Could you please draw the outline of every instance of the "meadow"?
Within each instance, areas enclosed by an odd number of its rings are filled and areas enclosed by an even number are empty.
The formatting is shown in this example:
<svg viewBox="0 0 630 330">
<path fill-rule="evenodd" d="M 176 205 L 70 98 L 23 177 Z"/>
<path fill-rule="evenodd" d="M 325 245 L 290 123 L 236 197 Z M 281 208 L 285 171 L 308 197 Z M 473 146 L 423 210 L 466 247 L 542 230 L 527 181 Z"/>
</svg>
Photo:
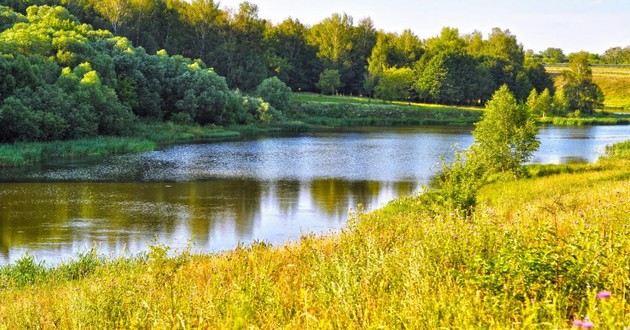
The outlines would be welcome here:
<svg viewBox="0 0 630 330">
<path fill-rule="evenodd" d="M 392 126 L 435 125 L 458 126 L 469 126 L 481 119 L 482 109 L 474 107 L 455 106 L 396 101 L 388 102 L 381 100 L 355 96 L 336 96 L 307 93 L 295 93 L 292 100 L 298 105 L 286 113 L 288 117 L 313 126 L 349 127 L 354 126 Z"/>
<path fill-rule="evenodd" d="M 630 218 L 630 141 L 610 148 L 608 156 L 594 164 L 528 166 L 527 178 L 518 180 L 505 179 L 486 185 L 478 194 L 478 205 L 469 217 L 437 204 L 428 194 L 398 200 L 378 211 L 369 214 L 355 213 L 346 229 L 340 233 L 321 237 L 307 236 L 298 242 L 280 247 L 272 247 L 262 242 L 221 254 L 169 256 L 165 247 L 155 246 L 144 258 L 112 260 L 103 259 L 94 252 L 83 255 L 75 261 L 48 269 L 28 257 L 0 270 L 0 329 L 43 328 L 300 328 L 471 328 L 488 329 L 511 328 L 570 328 L 575 321 L 605 329 L 620 329 L 630 325 Z"/>
<path fill-rule="evenodd" d="M 617 111 L 624 110 L 630 110 L 630 65 L 593 65 L 592 69 L 593 73 L 593 81 L 603 90 L 605 97 L 605 107 L 613 109 Z M 553 65 L 546 67 L 547 72 L 558 78 L 561 72 L 568 69 L 568 65 Z"/>
</svg>

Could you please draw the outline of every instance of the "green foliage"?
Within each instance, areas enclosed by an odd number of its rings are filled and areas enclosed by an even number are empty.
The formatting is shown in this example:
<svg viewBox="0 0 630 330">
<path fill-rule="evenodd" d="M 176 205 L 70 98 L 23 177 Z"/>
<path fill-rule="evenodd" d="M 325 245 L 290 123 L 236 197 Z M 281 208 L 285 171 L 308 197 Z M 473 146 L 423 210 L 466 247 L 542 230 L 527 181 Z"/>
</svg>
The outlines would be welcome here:
<svg viewBox="0 0 630 330">
<path fill-rule="evenodd" d="M 430 58 L 426 64 L 419 62 L 418 67 L 419 76 L 415 86 L 417 92 L 421 99 L 429 100 L 437 103 L 470 104 L 478 104 L 487 99 L 492 91 L 493 82 L 489 72 L 482 67 L 472 56 L 462 53 L 446 52 L 442 52 Z"/>
<path fill-rule="evenodd" d="M 396 100 L 409 100 L 411 97 L 411 93 L 414 81 L 414 72 L 409 68 L 393 68 L 384 70 L 375 89 L 375 96 L 378 98 L 391 101 Z"/>
<path fill-rule="evenodd" d="M 531 114 L 536 117 L 546 117 L 551 115 L 554 113 L 553 108 L 553 98 L 547 88 L 542 93 L 538 94 L 536 89 L 532 89 L 528 98 L 526 104 Z"/>
<path fill-rule="evenodd" d="M 602 107 L 604 102 L 604 96 L 601 90 L 592 80 L 592 70 L 589 63 L 588 53 L 579 53 L 571 57 L 570 62 L 570 71 L 565 71 L 564 74 L 565 83 L 563 87 L 563 91 L 566 97 L 569 111 L 579 111 L 584 114 L 592 114 L 598 108 Z"/>
<path fill-rule="evenodd" d="M 338 70 L 327 69 L 323 71 L 320 75 L 319 80 L 317 84 L 318 88 L 324 93 L 331 95 L 336 94 L 338 90 L 342 85 L 341 76 Z"/>
<path fill-rule="evenodd" d="M 565 63 L 567 60 L 567 58 L 562 49 L 558 48 L 547 48 L 545 51 L 541 52 L 541 55 L 544 63 L 549 64 Z"/>
<path fill-rule="evenodd" d="M 283 110 L 288 110 L 290 106 L 291 95 L 292 91 L 285 83 L 276 77 L 272 77 L 264 80 L 256 89 L 256 95 L 260 97 L 267 102 L 276 109 Z"/>
<path fill-rule="evenodd" d="M 518 103 L 506 85 L 502 86 L 493 96 L 486 106 L 482 120 L 477 124 L 473 133 L 475 140 L 472 151 L 484 164 L 492 172 L 511 172 L 519 174 L 522 164 L 529 160 L 533 153 L 537 150 L 539 143 L 536 137 L 538 131 L 535 120 L 530 114 L 526 106 Z"/>
<path fill-rule="evenodd" d="M 252 123 L 261 118 L 270 119 L 261 106 L 255 111 L 246 108 L 245 98 L 229 89 L 226 80 L 200 62 L 162 52 L 157 55 L 148 55 L 142 48 L 134 48 L 130 41 L 102 30 L 93 30 L 90 26 L 82 24 L 64 7 L 30 6 L 26 16 L 12 15 L 6 7 L 2 7 L 2 17 L 10 17 L 13 24 L 0 33 L 0 72 L 5 77 L 0 84 L 0 123 L 8 128 L 0 134 L 0 142 L 61 140 L 103 135 L 130 135 L 136 117 L 173 120 L 188 123 L 227 125 Z M 119 18 L 107 17 L 115 30 L 124 25 L 130 13 L 126 12 L 130 3 L 123 1 L 106 1 L 94 8 L 98 11 L 115 10 L 122 12 Z M 243 7 L 242 28 L 246 28 L 256 9 Z M 112 15 L 119 15 L 114 12 L 107 12 Z"/>
</svg>

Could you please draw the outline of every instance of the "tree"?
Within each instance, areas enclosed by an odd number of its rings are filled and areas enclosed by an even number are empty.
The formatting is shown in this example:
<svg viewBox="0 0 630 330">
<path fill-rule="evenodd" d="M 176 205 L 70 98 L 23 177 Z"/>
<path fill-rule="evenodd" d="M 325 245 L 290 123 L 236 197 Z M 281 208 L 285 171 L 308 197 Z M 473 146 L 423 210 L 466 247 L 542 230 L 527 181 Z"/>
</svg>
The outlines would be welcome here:
<svg viewBox="0 0 630 330">
<path fill-rule="evenodd" d="M 491 100 L 487 103 L 482 120 L 477 124 L 473 133 L 475 140 L 472 150 L 483 162 L 490 172 L 498 173 L 505 172 L 519 173 L 521 165 L 530 159 L 539 146 L 539 142 L 536 137 L 538 130 L 534 119 L 525 106 L 519 103 L 506 85 L 495 92 Z"/>
<path fill-rule="evenodd" d="M 565 82 L 563 89 L 568 105 L 569 111 L 578 111 L 583 114 L 592 114 L 596 108 L 603 106 L 604 98 L 603 92 L 592 80 L 592 70 L 589 62 L 590 54 L 582 52 L 575 54 L 571 57 L 569 66 L 570 71 L 564 71 L 564 78 Z"/>
<path fill-rule="evenodd" d="M 425 64 L 420 61 L 418 71 L 418 80 L 416 81 L 415 88 L 420 98 L 433 101 L 438 103 L 463 104 L 474 104 L 481 100 L 487 99 L 490 95 L 493 83 L 488 71 L 475 60 L 472 56 L 458 52 L 443 52 L 434 56 Z"/>
<path fill-rule="evenodd" d="M 324 93 L 328 93 L 332 95 L 336 94 L 338 89 L 342 86 L 341 77 L 338 70 L 327 69 L 323 71 L 320 75 L 320 77 L 317 85 L 320 90 Z"/>
<path fill-rule="evenodd" d="M 392 101 L 393 100 L 409 100 L 414 80 L 414 73 L 412 69 L 408 68 L 392 68 L 384 71 L 382 76 L 377 85 L 375 91 L 375 96 L 380 99 Z"/>
<path fill-rule="evenodd" d="M 274 74 L 281 80 L 291 86 L 293 90 L 302 90 L 311 91 L 315 90 L 319 72 L 321 72 L 320 63 L 317 57 L 317 48 L 307 42 L 308 28 L 298 21 L 292 19 L 288 19 L 268 30 L 265 37 L 270 49 L 270 53 L 268 57 L 268 63 L 270 70 Z"/>
<path fill-rule="evenodd" d="M 101 0 L 95 2 L 95 8 L 98 12 L 101 15 L 108 20 L 111 25 L 112 31 L 115 34 L 117 34 L 120 26 L 124 24 L 130 13 L 130 0 Z"/>
<path fill-rule="evenodd" d="M 549 90 L 545 89 L 542 93 L 538 94 L 536 89 L 532 89 L 531 93 L 527 99 L 527 106 L 531 114 L 536 117 L 545 117 L 553 112 L 553 99 Z"/>
<path fill-rule="evenodd" d="M 542 58 L 544 63 L 547 64 L 553 64 L 564 63 L 568 60 L 566 56 L 560 48 L 548 48 L 542 52 L 541 53 Z"/>
<path fill-rule="evenodd" d="M 291 90 L 286 84 L 276 77 L 274 77 L 265 79 L 257 88 L 256 91 L 256 95 L 260 97 L 267 102 L 276 109 L 281 110 L 288 110 L 289 106 L 290 106 Z"/>
</svg>

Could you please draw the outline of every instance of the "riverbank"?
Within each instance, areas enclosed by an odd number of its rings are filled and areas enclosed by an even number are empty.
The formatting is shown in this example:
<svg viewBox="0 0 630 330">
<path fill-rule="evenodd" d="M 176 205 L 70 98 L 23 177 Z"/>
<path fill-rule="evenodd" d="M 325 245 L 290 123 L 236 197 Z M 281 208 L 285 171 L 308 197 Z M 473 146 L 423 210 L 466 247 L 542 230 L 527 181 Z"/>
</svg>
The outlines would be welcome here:
<svg viewBox="0 0 630 330">
<path fill-rule="evenodd" d="M 478 197 L 479 203 L 472 217 L 465 219 L 423 197 L 415 197 L 399 200 L 376 212 L 355 216 L 346 230 L 337 235 L 321 237 L 308 236 L 298 243 L 275 248 L 262 243 L 217 255 L 182 255 L 169 259 L 163 247 L 154 247 L 146 259 L 101 260 L 93 254 L 84 255 L 76 261 L 53 269 L 45 269 L 26 257 L 13 266 L 0 268 L 0 299 L 13 303 L 0 305 L 0 324 L 7 328 L 140 327 L 187 328 L 191 327 L 236 328 L 254 325 L 263 328 L 287 327 L 292 328 L 350 327 L 467 328 L 471 327 L 568 328 L 574 320 L 587 318 L 600 328 L 622 328 L 629 323 L 628 285 L 630 256 L 629 208 L 630 188 L 630 141 L 611 148 L 609 156 L 595 164 L 528 167 L 529 179 L 493 183 L 483 188 Z M 611 297 L 595 299 L 599 291 L 610 291 Z"/>
<path fill-rule="evenodd" d="M 140 122 L 135 125 L 130 136 L 120 137 L 98 137 L 66 141 L 0 144 L 0 167 L 24 167 L 44 162 L 91 157 L 95 158 L 121 154 L 152 151 L 167 145 L 183 143 L 215 142 L 245 138 L 254 136 L 324 130 L 339 128 L 373 127 L 432 126 L 451 126 L 460 127 L 473 126 L 482 116 L 483 110 L 479 108 L 397 102 L 387 103 L 382 101 L 359 97 L 327 96 L 305 93 L 296 93 L 293 108 L 285 112 L 285 118 L 272 124 L 225 127 L 206 127 L 191 125 L 181 125 L 170 123 L 152 123 Z M 619 125 L 630 124 L 630 114 L 617 114 L 606 112 L 599 112 L 595 116 L 576 118 L 554 117 L 543 118 L 538 121 L 542 124 L 560 126 L 608 125 Z"/>
<path fill-rule="evenodd" d="M 9 144 L 0 144 L 0 167 L 12 167 L 27 166 L 46 161 L 94 157 L 102 157 L 120 154 L 144 152 L 155 150 L 161 146 L 170 144 L 200 142 L 205 141 L 216 141 L 239 138 L 242 134 L 237 131 L 220 128 L 183 125 L 178 125 L 170 123 L 137 123 L 133 130 L 133 136 L 123 137 L 114 137 L 102 136 L 75 140 L 48 142 L 33 142 Z"/>
<path fill-rule="evenodd" d="M 425 125 L 470 126 L 480 119 L 481 111 L 477 109 L 469 109 L 443 106 L 386 104 L 346 103 L 344 97 L 325 97 L 317 102 L 311 102 L 303 98 L 314 96 L 305 94 L 297 97 L 295 108 L 286 112 L 286 117 L 280 121 L 265 125 L 253 125 L 225 127 L 206 127 L 191 125 L 179 125 L 171 123 L 146 123 L 140 122 L 135 125 L 130 136 L 120 137 L 98 137 L 66 141 L 0 144 L 0 167 L 21 167 L 49 161 L 90 157 L 102 157 L 120 154 L 152 151 L 162 146 L 181 143 L 214 142 L 264 135 L 324 130 L 334 128 L 373 126 L 418 126 Z M 336 103 L 327 102 L 332 98 L 338 98 Z"/>
</svg>

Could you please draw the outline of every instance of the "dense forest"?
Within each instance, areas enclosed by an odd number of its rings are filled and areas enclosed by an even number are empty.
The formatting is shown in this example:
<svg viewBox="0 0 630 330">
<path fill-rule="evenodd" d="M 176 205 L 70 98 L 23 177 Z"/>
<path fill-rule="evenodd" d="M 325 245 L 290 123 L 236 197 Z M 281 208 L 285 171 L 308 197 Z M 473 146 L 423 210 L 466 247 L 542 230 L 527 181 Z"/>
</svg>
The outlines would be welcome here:
<svg viewBox="0 0 630 330">
<path fill-rule="evenodd" d="M 446 28 L 437 36 L 423 40 L 408 30 L 401 33 L 389 33 L 377 30 L 369 18 L 355 22 L 351 16 L 335 14 L 312 26 L 307 26 L 292 18 L 275 25 L 258 16 L 258 8 L 249 2 L 242 3 L 237 11 L 224 10 L 213 0 L 105 0 L 0 0 L 0 71 L 4 78 L 0 86 L 0 124 L 8 128 L 0 134 L 0 141 L 65 139 L 104 134 L 123 134 L 135 118 L 148 118 L 186 123 L 211 124 L 248 124 L 281 118 L 290 91 L 312 91 L 335 94 L 371 96 L 386 100 L 408 100 L 457 105 L 483 105 L 500 86 L 507 85 L 519 101 L 549 100 L 556 94 L 553 106 L 561 115 L 577 109 L 587 113 L 601 103 L 600 91 L 589 84 L 589 76 L 567 76 L 567 86 L 581 85 L 582 89 L 565 88 L 562 93 L 554 93 L 555 85 L 543 66 L 553 54 L 528 52 L 508 30 L 494 29 L 486 37 L 478 32 L 463 36 L 456 28 Z M 572 93 L 579 97 L 585 88 L 591 88 L 588 105 L 568 100 Z M 578 62 L 586 60 L 583 52 L 568 57 Z"/>
</svg>

